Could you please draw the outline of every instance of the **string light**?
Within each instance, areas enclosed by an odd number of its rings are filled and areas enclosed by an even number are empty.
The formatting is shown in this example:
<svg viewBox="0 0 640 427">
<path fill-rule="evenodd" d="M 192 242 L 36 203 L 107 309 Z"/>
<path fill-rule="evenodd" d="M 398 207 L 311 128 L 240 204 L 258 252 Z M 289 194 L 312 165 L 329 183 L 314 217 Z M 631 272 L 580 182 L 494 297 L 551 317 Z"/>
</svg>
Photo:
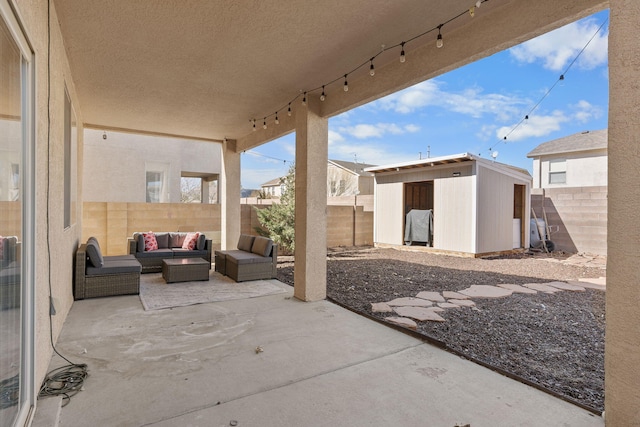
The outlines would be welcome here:
<svg viewBox="0 0 640 427">
<path fill-rule="evenodd" d="M 274 122 L 277 126 L 279 123 L 278 112 L 275 113 L 275 118 Z"/>
<path fill-rule="evenodd" d="M 528 120 L 530 116 L 558 84 L 565 80 L 565 76 L 592 41 L 595 37 L 602 29 L 608 21 L 606 18 L 596 31 L 580 51 L 573 59 L 570 63 L 565 70 L 554 83 L 545 93 L 540 99 L 518 123 L 514 126 L 511 129 L 507 134 L 503 136 L 502 140 L 497 143 L 493 146 L 489 148 L 489 152 L 490 151 L 501 142 L 506 141 L 508 136 L 512 134 L 518 127 Z"/>
<path fill-rule="evenodd" d="M 256 131 L 256 123 L 254 118 L 253 121 L 253 131 Z"/>
<path fill-rule="evenodd" d="M 424 36 L 433 31 L 438 30 L 438 34 L 435 45 L 439 48 L 443 47 L 443 40 L 441 32 L 441 28 L 445 25 L 469 13 L 472 18 L 475 14 L 475 9 L 480 7 L 481 4 L 490 0 L 477 0 L 474 7 L 467 9 L 446 21 L 435 27 L 414 36 L 398 44 L 391 46 L 389 49 L 400 47 L 401 50 L 399 59 L 402 64 L 406 61 L 405 49 L 405 44 L 413 41 Z M 325 87 L 333 84 L 339 81 L 339 77 L 315 88 L 302 92 L 302 91 L 287 103 L 287 115 L 292 116 L 291 103 L 302 96 L 302 105 L 307 106 L 307 93 L 314 92 L 322 90 L 321 100 L 326 99 Z M 364 67 L 369 63 L 369 72 L 370 76 L 374 76 L 376 71 L 373 63 L 377 56 L 388 50 L 383 43 L 381 52 L 360 64 L 344 75 L 344 80 L 343 89 L 346 93 L 349 90 L 347 80 L 348 75 Z M 284 109 L 284 106 L 274 113 L 276 125 L 278 122 L 278 113 Z M 266 121 L 271 115 L 264 117 L 263 128 L 266 128 Z M 253 119 L 253 128 L 255 131 L 255 119 Z"/>
<path fill-rule="evenodd" d="M 266 116 L 263 121 L 263 129 L 267 129 L 266 118 Z"/>
<path fill-rule="evenodd" d="M 325 87 L 323 84 L 322 89 L 322 93 L 320 97 L 321 102 L 322 101 L 325 101 L 326 97 L 325 92 Z"/>
</svg>

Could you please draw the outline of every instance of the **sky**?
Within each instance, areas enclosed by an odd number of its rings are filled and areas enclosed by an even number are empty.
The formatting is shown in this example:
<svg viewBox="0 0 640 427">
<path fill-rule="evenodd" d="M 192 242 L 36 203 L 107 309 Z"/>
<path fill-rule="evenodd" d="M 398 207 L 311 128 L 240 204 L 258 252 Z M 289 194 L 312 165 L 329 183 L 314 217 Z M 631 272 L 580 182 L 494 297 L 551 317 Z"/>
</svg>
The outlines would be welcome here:
<svg viewBox="0 0 640 427">
<path fill-rule="evenodd" d="M 489 159 L 497 152 L 496 160 L 531 171 L 533 160 L 525 156 L 541 143 L 585 131 L 606 129 L 608 119 L 608 25 L 609 11 L 605 10 L 509 49 L 329 119 L 329 159 L 381 165 L 469 152 Z M 295 159 L 295 133 L 283 137 L 243 153 L 241 159 L 241 183 L 243 189 L 258 189 L 261 184 L 286 174 Z"/>
</svg>

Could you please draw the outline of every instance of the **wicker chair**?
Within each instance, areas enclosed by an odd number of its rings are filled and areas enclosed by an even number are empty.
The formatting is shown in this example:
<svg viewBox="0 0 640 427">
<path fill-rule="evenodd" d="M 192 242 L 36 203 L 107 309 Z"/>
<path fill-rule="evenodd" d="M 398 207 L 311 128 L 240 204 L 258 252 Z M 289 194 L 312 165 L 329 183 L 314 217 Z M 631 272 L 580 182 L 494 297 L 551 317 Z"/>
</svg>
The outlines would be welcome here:
<svg viewBox="0 0 640 427">
<path fill-rule="evenodd" d="M 230 277 L 237 282 L 265 279 L 270 279 L 277 278 L 277 261 L 278 247 L 272 240 L 262 237 L 256 237 L 248 235 L 241 235 L 236 250 L 220 251 L 215 251 L 215 271 Z"/>
<path fill-rule="evenodd" d="M 120 295 L 139 294 L 140 278 L 142 267 L 133 255 L 113 256 L 104 257 L 104 267 L 94 267 L 87 254 L 87 244 L 81 244 L 77 251 L 75 258 L 74 299 L 79 300 L 87 298 L 102 297 Z"/>
</svg>

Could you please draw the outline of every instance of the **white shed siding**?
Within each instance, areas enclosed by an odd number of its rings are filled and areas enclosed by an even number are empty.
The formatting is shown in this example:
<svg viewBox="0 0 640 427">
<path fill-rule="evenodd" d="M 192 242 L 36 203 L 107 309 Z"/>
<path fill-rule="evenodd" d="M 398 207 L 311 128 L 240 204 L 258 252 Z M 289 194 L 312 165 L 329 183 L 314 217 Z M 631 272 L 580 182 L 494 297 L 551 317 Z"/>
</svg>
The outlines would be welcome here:
<svg viewBox="0 0 640 427">
<path fill-rule="evenodd" d="M 444 250 L 473 253 L 475 248 L 474 238 L 475 234 L 474 220 L 475 215 L 474 210 L 475 176 L 461 176 L 434 180 L 434 248 Z"/>
<path fill-rule="evenodd" d="M 403 182 L 386 182 L 388 177 L 378 176 L 375 191 L 374 242 L 381 243 L 399 245 L 403 245 L 403 225 L 404 221 L 403 214 Z"/>
<path fill-rule="evenodd" d="M 513 218 L 514 196 L 514 179 L 505 175 L 478 165 L 478 209 L 477 213 L 478 231 L 477 252 L 482 253 L 505 250 L 505 248 L 509 248 L 513 241 Z"/>
</svg>

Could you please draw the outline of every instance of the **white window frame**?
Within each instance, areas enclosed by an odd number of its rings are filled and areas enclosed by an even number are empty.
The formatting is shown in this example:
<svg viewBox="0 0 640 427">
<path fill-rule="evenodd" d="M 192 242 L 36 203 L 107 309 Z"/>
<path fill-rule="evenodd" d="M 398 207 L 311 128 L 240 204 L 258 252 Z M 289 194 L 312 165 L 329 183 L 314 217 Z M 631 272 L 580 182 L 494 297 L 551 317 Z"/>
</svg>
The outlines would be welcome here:
<svg viewBox="0 0 640 427">
<path fill-rule="evenodd" d="M 22 136 L 23 140 L 21 181 L 22 191 L 22 220 L 21 269 L 22 284 L 21 295 L 21 364 L 20 407 L 16 416 L 15 425 L 25 425 L 33 411 L 37 397 L 37 387 L 35 383 L 35 344 L 34 277 L 35 253 L 34 249 L 35 233 L 35 113 L 35 77 L 34 54 L 31 45 L 22 31 L 22 27 L 14 10 L 7 0 L 0 0 L 0 18 L 4 21 L 21 53 L 22 59 L 21 81 L 22 121 Z"/>
<path fill-rule="evenodd" d="M 567 163 L 566 159 L 553 159 L 548 162 L 549 167 L 548 174 L 548 181 L 549 185 L 565 185 L 567 182 Z M 563 177 L 564 179 L 560 181 L 554 181 L 553 177 Z"/>
</svg>

